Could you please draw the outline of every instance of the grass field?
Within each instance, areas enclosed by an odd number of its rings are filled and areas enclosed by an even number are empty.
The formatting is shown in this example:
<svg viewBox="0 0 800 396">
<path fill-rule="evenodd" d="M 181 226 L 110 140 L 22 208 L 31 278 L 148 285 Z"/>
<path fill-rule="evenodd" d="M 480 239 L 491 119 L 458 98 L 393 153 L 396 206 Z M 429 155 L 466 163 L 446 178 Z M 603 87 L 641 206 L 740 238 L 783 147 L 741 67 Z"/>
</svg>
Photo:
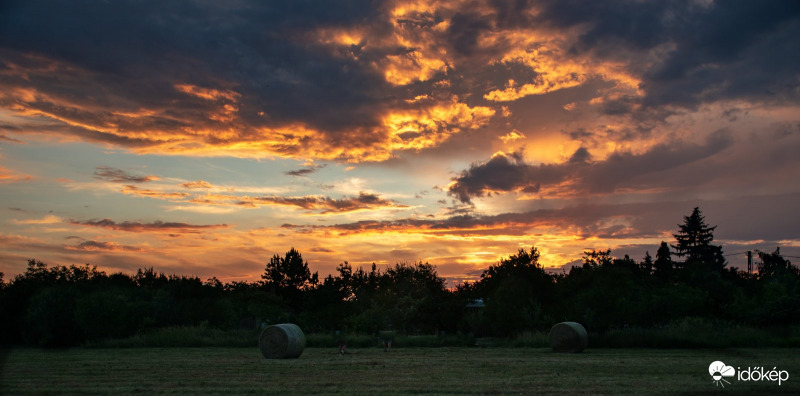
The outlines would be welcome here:
<svg viewBox="0 0 800 396">
<path fill-rule="evenodd" d="M 580 354 L 557 354 L 543 348 L 398 348 L 386 353 L 378 348 L 351 349 L 346 356 L 339 356 L 333 348 L 308 348 L 298 360 L 266 360 L 261 357 L 257 347 L 247 348 L 136 348 L 120 349 L 80 348 L 64 350 L 14 349 L 3 351 L 1 357 L 0 394 L 52 393 L 57 394 L 116 393 L 164 393 L 353 394 L 693 394 L 800 394 L 800 349 L 791 349 L 661 350 L 657 349 L 590 349 Z M 768 370 L 777 367 L 790 373 L 790 379 L 779 386 L 776 382 L 744 382 L 733 379 L 724 389 L 716 387 L 708 373 L 708 364 L 719 359 L 732 367 L 763 366 Z"/>
</svg>

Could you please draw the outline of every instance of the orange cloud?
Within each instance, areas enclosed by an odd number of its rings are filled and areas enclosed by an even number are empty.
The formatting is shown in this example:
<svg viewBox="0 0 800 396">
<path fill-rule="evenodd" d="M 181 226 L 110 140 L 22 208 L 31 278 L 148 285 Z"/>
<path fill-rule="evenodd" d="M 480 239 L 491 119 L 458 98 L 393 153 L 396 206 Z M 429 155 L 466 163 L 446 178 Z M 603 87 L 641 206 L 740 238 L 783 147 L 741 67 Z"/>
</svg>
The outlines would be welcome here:
<svg viewBox="0 0 800 396">
<path fill-rule="evenodd" d="M 399 55 L 387 55 L 383 68 L 386 81 L 394 85 L 407 85 L 413 82 L 430 80 L 437 73 L 445 71 L 447 65 L 444 60 L 424 55 L 421 51 L 413 51 Z"/>
<path fill-rule="evenodd" d="M 26 76 L 29 80 L 13 79 L 14 83 L 4 83 L 0 95 L 0 103 L 23 118 L 43 118 L 55 121 L 46 128 L 22 128 L 20 132 L 47 135 L 57 134 L 67 141 L 88 140 L 124 147 L 138 154 L 296 158 L 334 160 L 353 162 L 388 160 L 396 151 L 425 149 L 437 146 L 457 132 L 486 125 L 495 111 L 485 106 L 469 105 L 454 95 L 438 96 L 412 95 L 426 100 L 403 102 L 403 106 L 379 104 L 356 116 L 365 119 L 343 132 L 297 118 L 276 120 L 257 103 L 257 99 L 231 89 L 208 87 L 182 82 L 166 85 L 173 90 L 161 92 L 158 98 L 141 97 L 137 98 L 124 97 L 124 92 L 109 91 L 93 72 L 62 62 L 37 58 L 25 60 L 48 67 L 17 66 L 6 72 Z M 383 54 L 374 59 L 374 66 L 396 84 L 429 80 L 435 73 L 444 72 L 448 62 L 445 48 L 428 44 L 428 39 L 443 33 L 441 27 L 415 29 L 415 18 L 429 18 L 419 6 L 394 12 L 398 34 L 358 35 L 352 31 L 337 32 L 325 45 L 366 45 L 365 49 Z M 57 74 L 61 85 L 72 87 L 78 94 L 66 96 L 41 82 L 50 79 Z M 97 176 L 122 182 L 132 176 L 115 169 L 98 168 Z M 448 89 L 439 80 L 437 89 Z M 397 52 L 398 46 L 410 49 Z"/>
<path fill-rule="evenodd" d="M 186 202 L 203 205 L 237 206 L 254 208 L 257 207 L 253 204 L 241 201 L 246 197 L 221 194 L 203 194 L 205 195 L 194 197 Z"/>
<path fill-rule="evenodd" d="M 507 144 L 511 142 L 525 138 L 525 135 L 521 132 L 515 129 L 503 136 L 499 137 L 499 139 L 504 142 L 503 143 Z"/>
<path fill-rule="evenodd" d="M 547 56 L 540 56 L 540 52 L 547 53 L 542 49 L 536 49 L 532 55 L 525 51 L 517 58 L 513 58 L 501 61 L 506 63 L 517 62 L 525 64 L 532 68 L 537 74 L 533 81 L 520 84 L 512 79 L 508 80 L 504 89 L 496 89 L 484 95 L 485 100 L 504 102 L 516 100 L 525 96 L 543 94 L 562 89 L 576 86 L 585 82 L 588 77 L 584 68 L 575 62 L 565 63 Z"/>
<path fill-rule="evenodd" d="M 489 60 L 489 64 L 497 66 L 524 66 L 534 72 L 534 78 L 527 80 L 518 80 L 513 77 L 507 80 L 502 88 L 494 88 L 482 96 L 487 100 L 497 102 L 508 102 L 532 95 L 540 95 L 584 84 L 590 79 L 595 78 L 615 83 L 613 87 L 605 89 L 605 93 L 625 92 L 626 94 L 643 95 L 639 88 L 642 81 L 628 71 L 626 63 L 598 59 L 565 51 L 576 38 L 576 31 L 567 30 L 555 32 L 532 26 L 512 29 L 497 29 L 489 31 L 479 39 L 478 45 L 483 48 L 499 48 L 501 55 Z"/>
<path fill-rule="evenodd" d="M 420 109 L 392 112 L 384 116 L 383 124 L 390 134 L 390 150 L 405 150 L 412 149 L 417 150 L 437 146 L 454 134 L 458 133 L 465 129 L 477 129 L 488 124 L 495 111 L 488 107 L 481 106 L 471 107 L 458 101 L 456 97 L 452 97 L 451 101 Z"/>
<path fill-rule="evenodd" d="M 142 189 L 132 185 L 126 185 L 122 188 L 121 192 L 125 194 L 129 194 L 146 197 L 171 200 L 172 199 L 182 199 L 187 197 L 191 194 L 186 193 L 172 192 L 161 192 L 148 189 Z"/>
<path fill-rule="evenodd" d="M 53 215 L 48 215 L 40 219 L 34 219 L 20 220 L 14 219 L 13 222 L 15 224 L 34 225 L 53 224 L 61 223 L 65 220 L 57 216 Z"/>
<path fill-rule="evenodd" d="M 236 102 L 241 95 L 233 90 L 220 90 L 208 88 L 204 88 L 189 84 L 175 84 L 174 86 L 176 90 L 202 99 L 214 101 L 215 100 L 225 99 L 232 102 Z"/>
<path fill-rule="evenodd" d="M 29 181 L 34 179 L 31 175 L 21 174 L 7 168 L 0 167 L 0 184 L 21 182 L 24 181 Z"/>
<path fill-rule="evenodd" d="M 200 181 L 182 183 L 181 186 L 188 189 L 210 189 L 214 186 L 210 183 L 202 180 L 198 180 Z"/>
<path fill-rule="evenodd" d="M 121 191 L 122 193 L 151 198 L 190 203 L 199 206 L 206 206 L 206 209 L 192 208 L 187 206 L 177 207 L 173 210 L 179 210 L 212 213 L 225 213 L 230 210 L 210 209 L 213 206 L 235 207 L 253 209 L 262 206 L 283 206 L 292 207 L 309 211 L 315 211 L 319 214 L 347 213 L 357 211 L 392 208 L 397 209 L 408 208 L 408 206 L 392 200 L 385 199 L 376 194 L 361 192 L 356 196 L 345 197 L 338 199 L 325 196 L 302 196 L 298 197 L 273 195 L 257 197 L 244 195 L 222 194 L 215 194 L 211 193 L 193 196 L 184 192 L 167 192 L 144 189 L 131 185 L 125 185 Z M 200 189 L 216 188 L 208 182 L 200 181 L 180 184 L 183 188 Z"/>
</svg>

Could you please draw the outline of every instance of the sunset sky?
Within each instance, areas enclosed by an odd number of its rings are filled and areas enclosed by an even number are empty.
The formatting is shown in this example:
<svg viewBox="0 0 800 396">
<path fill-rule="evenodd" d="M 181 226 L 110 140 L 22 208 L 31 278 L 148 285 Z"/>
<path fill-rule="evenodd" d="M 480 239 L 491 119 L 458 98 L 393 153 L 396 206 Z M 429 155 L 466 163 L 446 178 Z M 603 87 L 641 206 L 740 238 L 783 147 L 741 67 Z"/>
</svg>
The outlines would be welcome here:
<svg viewBox="0 0 800 396">
<path fill-rule="evenodd" d="M 322 276 L 345 260 L 357 266 L 427 260 L 451 283 L 473 278 L 490 265 L 522 248 L 539 247 L 545 267 L 569 267 L 588 249 L 612 249 L 612 256 L 654 254 L 662 240 L 672 243 L 681 219 L 699 205 L 726 254 L 756 249 L 800 255 L 800 1 L 343 1 L 290 1 L 2 1 L 0 10 L 0 268 L 7 280 L 25 269 L 27 259 L 35 258 L 51 265 L 92 264 L 105 271 L 133 273 L 139 268 L 231 281 L 258 279 L 269 257 L 295 247 Z M 731 255 L 730 265 L 745 265 L 745 255 Z"/>
</svg>

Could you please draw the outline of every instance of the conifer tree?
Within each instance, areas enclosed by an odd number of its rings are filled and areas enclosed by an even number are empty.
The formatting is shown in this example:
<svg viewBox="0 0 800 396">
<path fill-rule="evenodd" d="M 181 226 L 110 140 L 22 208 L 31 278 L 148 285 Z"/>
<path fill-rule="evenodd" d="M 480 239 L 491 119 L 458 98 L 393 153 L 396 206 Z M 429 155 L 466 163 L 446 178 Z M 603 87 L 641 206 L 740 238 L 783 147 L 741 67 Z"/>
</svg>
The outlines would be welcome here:
<svg viewBox="0 0 800 396">
<path fill-rule="evenodd" d="M 716 270 L 723 270 L 725 266 L 725 260 L 722 254 L 722 247 L 711 244 L 714 238 L 713 233 L 717 226 L 708 226 L 699 208 L 696 206 L 690 216 L 684 216 L 684 224 L 679 224 L 679 233 L 672 235 L 675 237 L 677 244 L 672 246 L 677 257 L 684 258 L 683 266 L 695 265 L 699 265 Z"/>
<path fill-rule="evenodd" d="M 658 250 L 656 254 L 656 259 L 654 263 L 654 274 L 658 277 L 664 279 L 668 279 L 672 276 L 673 270 L 673 263 L 671 257 L 671 253 L 668 245 L 666 242 L 662 241 Z"/>
<path fill-rule="evenodd" d="M 649 251 L 646 251 L 646 255 L 641 263 L 641 267 L 645 274 L 648 275 L 652 273 L 653 269 L 653 261 L 652 257 L 649 253 Z"/>
</svg>

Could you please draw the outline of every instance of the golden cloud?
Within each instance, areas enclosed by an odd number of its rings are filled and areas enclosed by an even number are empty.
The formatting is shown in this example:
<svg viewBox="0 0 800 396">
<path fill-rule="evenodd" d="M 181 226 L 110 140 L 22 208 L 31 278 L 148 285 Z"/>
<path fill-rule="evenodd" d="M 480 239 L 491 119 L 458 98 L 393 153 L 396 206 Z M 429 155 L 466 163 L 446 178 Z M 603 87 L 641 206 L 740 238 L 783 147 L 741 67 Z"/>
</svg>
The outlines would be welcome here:
<svg viewBox="0 0 800 396">
<path fill-rule="evenodd" d="M 521 132 L 515 129 L 503 136 L 498 137 L 503 143 L 507 144 L 511 142 L 525 138 L 525 135 Z"/>
<path fill-rule="evenodd" d="M 482 106 L 471 107 L 458 101 L 454 95 L 449 103 L 444 103 L 421 109 L 392 112 L 383 117 L 384 127 L 390 132 L 390 150 L 406 150 L 411 149 L 418 150 L 436 146 L 446 140 L 453 134 L 459 133 L 464 129 L 476 129 L 488 124 L 491 117 L 495 114 L 495 110 Z"/>
<path fill-rule="evenodd" d="M 516 31 L 495 31 L 483 38 L 482 46 L 489 46 L 504 42 L 508 49 L 499 59 L 493 60 L 491 64 L 517 64 L 526 66 L 536 73 L 532 81 L 517 81 L 510 78 L 502 89 L 494 89 L 483 96 L 487 100 L 501 102 L 513 101 L 531 95 L 540 95 L 583 84 L 592 77 L 615 82 L 615 87 L 606 91 L 615 92 L 621 90 L 638 95 L 644 94 L 638 88 L 642 81 L 625 70 L 627 65 L 620 62 L 602 61 L 583 56 L 565 53 L 563 48 L 568 48 L 569 34 L 557 34 L 550 32 L 524 29 Z"/>
<path fill-rule="evenodd" d="M 53 215 L 48 215 L 40 219 L 33 219 L 19 220 L 15 219 L 11 221 L 15 224 L 34 225 L 55 224 L 60 223 L 64 221 L 63 219 L 57 216 Z"/>
<path fill-rule="evenodd" d="M 0 184 L 21 182 L 24 181 L 29 181 L 33 179 L 33 177 L 29 175 L 25 174 L 18 173 L 14 171 L 4 167 L 0 167 Z"/>
<path fill-rule="evenodd" d="M 201 180 L 198 181 L 181 183 L 181 186 L 188 189 L 210 189 L 214 187 L 211 183 Z"/>
<path fill-rule="evenodd" d="M 126 185 L 122 188 L 121 192 L 125 194 L 129 194 L 134 195 L 145 197 L 163 199 L 171 200 L 178 199 L 182 199 L 187 197 L 190 195 L 187 193 L 171 192 L 163 192 L 147 189 L 142 189 L 132 185 Z"/>
<path fill-rule="evenodd" d="M 355 121 L 343 128 L 325 118 L 311 120 L 299 115 L 282 117 L 272 116 L 258 89 L 247 90 L 242 83 L 214 76 L 192 81 L 163 81 L 165 89 L 148 91 L 137 98 L 128 96 L 126 91 L 109 90 L 96 73 L 66 63 L 29 55 L 17 55 L 26 62 L 6 62 L 7 68 L 0 73 L 11 76 L 0 90 L 0 105 L 28 119 L 42 118 L 57 121 L 58 126 L 49 130 L 39 129 L 25 133 L 58 134 L 68 140 L 89 140 L 127 148 L 134 153 L 199 156 L 274 157 L 362 162 L 389 160 L 399 151 L 428 149 L 439 145 L 461 131 L 486 126 L 495 114 L 495 109 L 466 101 L 470 93 L 455 93 L 450 81 L 462 78 L 452 72 L 465 73 L 467 81 L 477 76 L 472 70 L 489 72 L 496 65 L 521 65 L 536 73 L 532 80 L 512 76 L 502 85 L 478 93 L 487 101 L 504 102 L 579 85 L 594 77 L 616 82 L 618 86 L 600 94 L 605 96 L 634 93 L 640 82 L 625 72 L 625 65 L 596 61 L 564 52 L 571 39 L 566 33 L 545 32 L 543 28 L 494 26 L 491 16 L 498 12 L 486 4 L 461 1 L 413 2 L 394 2 L 384 6 L 383 21 L 356 26 L 325 27 L 299 34 L 290 40 L 314 47 L 308 50 L 344 55 L 351 58 L 337 60 L 365 75 L 383 77 L 387 84 L 364 87 L 365 96 L 375 97 L 375 89 L 395 99 L 364 106 L 352 114 Z M 475 32 L 474 54 L 461 51 L 453 41 L 458 38 L 457 18 L 467 6 L 486 27 Z M 70 96 L 48 88 L 54 75 L 58 75 L 59 84 L 78 93 Z M 287 85 L 301 90 L 313 80 L 291 80 Z M 501 115 L 509 117 L 511 111 L 504 107 Z"/>
<path fill-rule="evenodd" d="M 512 79 L 508 81 L 504 89 L 499 89 L 491 91 L 484 96 L 486 100 L 503 102 L 516 100 L 525 96 L 543 94 L 562 89 L 576 86 L 585 82 L 589 76 L 588 68 L 580 63 L 563 56 L 557 47 L 542 46 L 531 49 L 516 49 L 507 54 L 497 62 L 508 63 L 519 63 L 528 66 L 537 74 L 533 81 L 524 83 L 519 83 Z"/>
<path fill-rule="evenodd" d="M 416 81 L 425 81 L 430 79 L 438 72 L 444 72 L 447 65 L 443 60 L 433 57 L 426 56 L 420 51 L 413 51 L 400 55 L 390 55 L 386 57 L 383 69 L 386 81 L 394 85 L 406 85 Z"/>
<path fill-rule="evenodd" d="M 209 88 L 204 88 L 189 84 L 175 84 L 174 88 L 179 91 L 202 99 L 214 101 L 222 99 L 225 99 L 232 102 L 236 102 L 241 95 L 233 90 L 220 90 Z"/>
</svg>

